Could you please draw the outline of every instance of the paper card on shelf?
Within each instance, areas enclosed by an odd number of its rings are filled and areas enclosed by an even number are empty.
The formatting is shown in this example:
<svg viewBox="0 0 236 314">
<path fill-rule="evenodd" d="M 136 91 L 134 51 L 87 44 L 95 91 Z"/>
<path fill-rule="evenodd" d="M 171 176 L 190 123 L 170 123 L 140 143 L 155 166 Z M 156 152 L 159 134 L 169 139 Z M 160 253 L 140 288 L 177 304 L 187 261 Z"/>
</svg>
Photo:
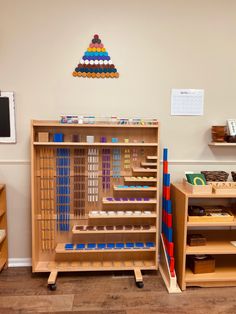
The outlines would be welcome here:
<svg viewBox="0 0 236 314">
<path fill-rule="evenodd" d="M 203 115 L 204 99 L 204 90 L 202 89 L 172 89 L 171 96 L 171 115 Z"/>
</svg>

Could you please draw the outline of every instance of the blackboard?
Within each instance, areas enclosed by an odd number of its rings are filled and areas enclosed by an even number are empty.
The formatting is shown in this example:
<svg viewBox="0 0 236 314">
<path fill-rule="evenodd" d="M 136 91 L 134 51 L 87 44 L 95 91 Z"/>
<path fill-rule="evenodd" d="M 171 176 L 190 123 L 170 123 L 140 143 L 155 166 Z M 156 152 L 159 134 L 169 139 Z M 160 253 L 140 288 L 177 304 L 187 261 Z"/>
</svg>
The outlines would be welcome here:
<svg viewBox="0 0 236 314">
<path fill-rule="evenodd" d="M 10 129 L 10 109 L 9 104 L 10 106 L 9 98 L 7 97 L 0 97 L 0 137 L 10 137 L 11 134 Z"/>
</svg>

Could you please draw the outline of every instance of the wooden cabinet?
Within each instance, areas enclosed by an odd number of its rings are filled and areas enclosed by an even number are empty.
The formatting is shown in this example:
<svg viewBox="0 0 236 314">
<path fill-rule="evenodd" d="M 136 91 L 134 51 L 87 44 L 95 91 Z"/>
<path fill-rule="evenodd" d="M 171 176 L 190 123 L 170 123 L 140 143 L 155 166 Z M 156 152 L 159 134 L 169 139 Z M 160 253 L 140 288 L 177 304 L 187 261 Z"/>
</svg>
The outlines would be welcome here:
<svg viewBox="0 0 236 314">
<path fill-rule="evenodd" d="M 182 183 L 171 184 L 171 197 L 173 204 L 173 218 L 174 234 L 175 250 L 176 272 L 179 284 L 182 290 L 185 290 L 187 286 L 199 286 L 203 287 L 226 286 L 236 286 L 236 248 L 230 241 L 236 241 L 236 194 L 216 194 L 212 193 L 204 194 L 193 194 L 188 192 Z M 188 222 L 188 205 L 211 206 L 224 206 L 231 209 L 235 217 L 233 221 L 223 222 Z M 194 274 L 188 266 L 188 260 L 191 255 L 202 255 L 212 255 L 215 260 L 215 271 L 212 273 Z M 202 246 L 191 246 L 187 245 L 187 235 L 191 233 L 200 233 L 206 237 L 206 245 Z"/>
<path fill-rule="evenodd" d="M 55 282 L 57 272 L 70 271 L 134 270 L 136 278 L 140 278 L 141 270 L 154 270 L 158 268 L 159 173 L 159 158 L 158 149 L 159 129 L 158 125 L 147 125 L 63 124 L 53 121 L 32 121 L 32 128 L 32 256 L 33 272 L 51 272 L 50 284 Z M 45 142 L 40 141 L 38 136 L 47 133 L 49 141 Z M 63 138 L 63 142 L 53 142 L 57 138 Z"/>
<path fill-rule="evenodd" d="M 8 250 L 7 231 L 7 215 L 6 196 L 6 189 L 5 185 L 1 184 L 0 185 L 0 272 L 3 268 L 7 268 L 8 266 Z"/>
</svg>

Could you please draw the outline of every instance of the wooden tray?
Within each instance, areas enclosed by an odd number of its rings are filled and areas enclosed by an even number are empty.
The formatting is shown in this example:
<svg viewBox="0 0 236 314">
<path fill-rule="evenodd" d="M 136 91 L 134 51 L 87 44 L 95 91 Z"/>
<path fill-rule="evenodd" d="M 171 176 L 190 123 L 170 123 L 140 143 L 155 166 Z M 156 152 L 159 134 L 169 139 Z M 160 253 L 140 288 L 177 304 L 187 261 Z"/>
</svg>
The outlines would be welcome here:
<svg viewBox="0 0 236 314">
<path fill-rule="evenodd" d="M 234 221 L 234 216 L 231 211 L 227 209 L 228 210 L 226 210 L 229 215 L 227 216 L 217 216 L 216 214 L 212 216 L 188 216 L 188 221 L 191 222 L 229 222 Z"/>
<path fill-rule="evenodd" d="M 236 182 L 210 182 L 208 183 L 212 188 L 213 193 L 218 194 L 236 194 Z"/>
<path fill-rule="evenodd" d="M 188 180 L 184 179 L 183 178 L 183 183 L 185 188 L 189 193 L 194 194 L 211 194 L 212 192 L 212 186 L 210 185 L 193 185 L 186 181 Z"/>
</svg>

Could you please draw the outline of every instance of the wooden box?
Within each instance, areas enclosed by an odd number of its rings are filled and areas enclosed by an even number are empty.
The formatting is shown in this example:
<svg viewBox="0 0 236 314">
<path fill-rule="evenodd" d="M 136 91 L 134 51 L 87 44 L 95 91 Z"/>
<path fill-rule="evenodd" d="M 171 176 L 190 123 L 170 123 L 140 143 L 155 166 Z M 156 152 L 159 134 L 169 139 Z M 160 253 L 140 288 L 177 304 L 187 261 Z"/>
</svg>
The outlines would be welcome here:
<svg viewBox="0 0 236 314">
<path fill-rule="evenodd" d="M 186 179 L 183 179 L 183 183 L 185 188 L 188 193 L 195 194 L 211 194 L 212 192 L 212 186 L 210 185 L 193 185 L 189 183 Z"/>
<path fill-rule="evenodd" d="M 190 246 L 201 246 L 206 245 L 206 239 L 203 235 L 199 234 L 188 234 L 187 239 L 187 244 Z"/>
<path fill-rule="evenodd" d="M 236 182 L 209 182 L 209 186 L 210 184 L 212 187 L 213 193 L 218 194 L 236 194 Z"/>
<path fill-rule="evenodd" d="M 49 142 L 49 133 L 47 132 L 38 132 L 38 142 Z"/>
<path fill-rule="evenodd" d="M 210 273 L 215 272 L 215 259 L 210 255 L 207 255 L 203 256 L 191 256 L 189 259 L 189 266 L 193 273 L 196 274 Z"/>
</svg>

